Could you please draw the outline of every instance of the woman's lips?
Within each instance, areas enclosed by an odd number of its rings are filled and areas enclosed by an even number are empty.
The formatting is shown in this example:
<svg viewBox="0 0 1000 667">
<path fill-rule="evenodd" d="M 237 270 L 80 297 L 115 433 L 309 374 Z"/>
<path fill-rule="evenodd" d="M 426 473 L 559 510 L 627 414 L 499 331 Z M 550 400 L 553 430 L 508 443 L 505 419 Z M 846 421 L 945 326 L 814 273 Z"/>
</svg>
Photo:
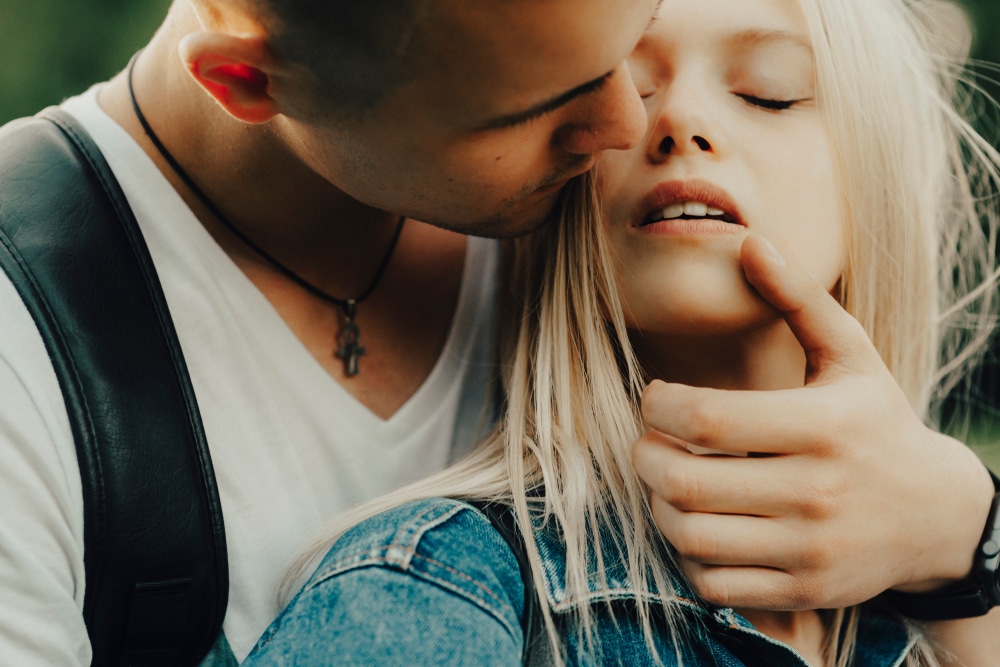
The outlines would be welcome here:
<svg viewBox="0 0 1000 667">
<path fill-rule="evenodd" d="M 745 232 L 746 228 L 741 225 L 718 220 L 706 219 L 680 219 L 664 220 L 644 225 L 634 230 L 641 234 L 669 235 L 680 236 L 707 235 L 724 235 L 739 234 Z"/>
<path fill-rule="evenodd" d="M 734 233 L 743 231 L 746 225 L 732 197 L 723 189 L 707 181 L 693 180 L 689 181 L 668 181 L 657 186 L 643 199 L 633 217 L 633 227 L 651 233 L 703 234 L 708 233 Z"/>
</svg>

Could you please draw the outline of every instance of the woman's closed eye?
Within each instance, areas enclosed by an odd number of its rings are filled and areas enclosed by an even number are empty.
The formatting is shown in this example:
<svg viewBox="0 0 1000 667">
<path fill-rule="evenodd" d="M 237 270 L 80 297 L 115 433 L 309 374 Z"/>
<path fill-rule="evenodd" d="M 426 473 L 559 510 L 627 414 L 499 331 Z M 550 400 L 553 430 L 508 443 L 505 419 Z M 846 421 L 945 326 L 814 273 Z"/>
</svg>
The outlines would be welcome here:
<svg viewBox="0 0 1000 667">
<path fill-rule="evenodd" d="M 751 106 L 770 111 L 782 111 L 790 109 L 798 104 L 809 101 L 809 98 L 797 99 L 778 99 L 762 97 L 749 94 L 733 93 L 739 98 Z"/>
</svg>

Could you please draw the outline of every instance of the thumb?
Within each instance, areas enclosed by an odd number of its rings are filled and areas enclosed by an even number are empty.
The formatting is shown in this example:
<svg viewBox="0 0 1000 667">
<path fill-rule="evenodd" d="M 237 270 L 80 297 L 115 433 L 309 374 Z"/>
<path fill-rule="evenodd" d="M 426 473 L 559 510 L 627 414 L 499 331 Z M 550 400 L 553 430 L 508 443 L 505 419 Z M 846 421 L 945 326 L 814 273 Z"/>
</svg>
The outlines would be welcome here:
<svg viewBox="0 0 1000 667">
<path fill-rule="evenodd" d="M 761 296 L 780 312 L 806 353 L 809 376 L 814 377 L 831 366 L 859 370 L 862 364 L 878 356 L 861 325 L 843 309 L 840 305 L 814 277 L 802 268 L 786 261 L 769 241 L 760 236 L 751 234 L 744 242 L 741 249 L 741 260 L 746 278 Z"/>
</svg>

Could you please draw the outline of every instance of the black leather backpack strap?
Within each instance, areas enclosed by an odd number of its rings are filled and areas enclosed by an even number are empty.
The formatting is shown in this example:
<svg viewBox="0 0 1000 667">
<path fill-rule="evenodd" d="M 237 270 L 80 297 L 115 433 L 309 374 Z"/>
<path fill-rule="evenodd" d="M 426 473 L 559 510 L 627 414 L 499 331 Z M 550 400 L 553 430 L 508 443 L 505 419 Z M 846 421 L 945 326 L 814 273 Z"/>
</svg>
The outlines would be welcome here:
<svg viewBox="0 0 1000 667">
<path fill-rule="evenodd" d="M 228 600 L 228 565 L 222 513 L 206 439 L 185 362 L 149 252 L 125 196 L 96 145 L 74 118 L 54 107 L 34 118 L 11 122 L 0 133 L 0 261 L 33 316 L 48 350 L 64 397 L 76 445 L 83 488 L 86 583 L 84 615 L 93 648 L 95 666 L 197 665 L 219 636 Z"/>
</svg>

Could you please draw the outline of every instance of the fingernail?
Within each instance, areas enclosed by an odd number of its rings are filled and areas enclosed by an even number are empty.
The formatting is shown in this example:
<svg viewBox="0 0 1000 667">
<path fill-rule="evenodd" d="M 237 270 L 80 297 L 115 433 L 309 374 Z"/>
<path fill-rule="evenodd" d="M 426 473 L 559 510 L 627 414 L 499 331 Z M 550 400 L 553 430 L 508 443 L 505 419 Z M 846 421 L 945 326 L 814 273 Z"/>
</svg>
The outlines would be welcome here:
<svg viewBox="0 0 1000 667">
<path fill-rule="evenodd" d="M 765 247 L 768 256 L 773 262 L 779 265 L 784 265 L 786 262 L 784 258 L 773 245 L 770 241 L 764 238 Z"/>
</svg>

